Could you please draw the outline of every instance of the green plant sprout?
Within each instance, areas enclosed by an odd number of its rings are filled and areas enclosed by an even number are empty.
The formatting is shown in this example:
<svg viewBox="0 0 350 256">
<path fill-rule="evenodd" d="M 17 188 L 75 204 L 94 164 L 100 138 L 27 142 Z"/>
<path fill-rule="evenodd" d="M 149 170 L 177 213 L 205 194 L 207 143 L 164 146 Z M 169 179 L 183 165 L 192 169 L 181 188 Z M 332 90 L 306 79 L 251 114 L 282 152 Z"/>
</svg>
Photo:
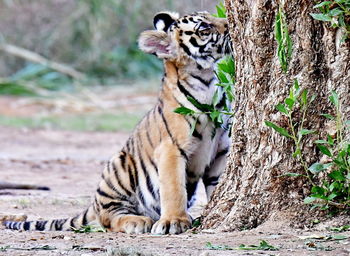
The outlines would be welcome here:
<svg viewBox="0 0 350 256">
<path fill-rule="evenodd" d="M 322 114 L 323 117 L 335 122 L 335 132 L 333 136 L 328 134 L 326 139 L 322 140 L 317 140 L 314 142 L 321 153 L 329 159 L 326 163 L 317 162 L 309 166 L 306 165 L 301 147 L 301 143 L 304 136 L 315 133 L 316 131 L 303 128 L 308 107 L 316 97 L 314 96 L 309 97 L 307 90 L 301 90 L 297 81 L 295 81 L 294 86 L 291 88 L 289 96 L 285 99 L 283 103 L 276 105 L 276 109 L 284 115 L 288 117 L 288 129 L 283 128 L 274 123 L 269 121 L 265 121 L 265 125 L 272 128 L 281 135 L 293 140 L 295 148 L 293 156 L 300 161 L 304 169 L 304 174 L 292 173 L 286 173 L 280 176 L 290 176 L 294 177 L 301 176 L 307 177 L 312 185 L 311 194 L 304 199 L 304 203 L 313 205 L 313 208 L 318 207 L 324 210 L 331 209 L 349 209 L 350 205 L 350 142 L 343 139 L 344 135 L 349 126 L 349 121 L 345 121 L 341 111 L 341 105 L 337 93 L 332 91 L 329 100 L 335 108 L 335 116 L 328 114 Z M 294 122 L 292 118 L 292 113 L 299 109 L 302 112 L 300 122 Z M 316 176 L 320 181 L 318 185 L 314 181 Z M 320 174 L 326 172 L 326 178 Z"/>
<path fill-rule="evenodd" d="M 312 7 L 319 10 L 322 13 L 312 13 L 310 14 L 314 19 L 326 22 L 330 22 L 331 26 L 334 28 L 341 28 L 344 32 L 344 36 L 343 34 L 342 41 L 350 38 L 350 0 L 332 0 L 330 1 L 322 1 Z"/>
<path fill-rule="evenodd" d="M 78 229 L 76 229 L 72 230 L 76 233 L 92 233 L 101 232 L 105 232 L 107 231 L 103 228 L 99 226 L 91 225 L 85 225 L 87 226 L 82 226 L 82 227 Z"/>
<path fill-rule="evenodd" d="M 240 244 L 238 248 L 237 246 L 236 248 L 225 245 L 213 245 L 212 243 L 208 242 L 206 244 L 206 248 L 210 250 L 258 250 L 271 251 L 275 251 L 280 250 L 276 247 L 271 245 L 267 242 L 265 240 L 261 240 L 259 244 L 260 245 L 250 245 Z"/>
<path fill-rule="evenodd" d="M 278 44 L 277 53 L 280 63 L 282 69 L 286 74 L 288 67 L 288 63 L 291 57 L 292 53 L 292 41 L 289 35 L 288 28 L 285 19 L 285 15 L 283 11 L 283 4 L 279 7 L 275 20 L 275 38 Z"/>
<path fill-rule="evenodd" d="M 274 123 L 269 121 L 264 121 L 267 126 L 272 128 L 281 135 L 293 140 L 295 148 L 293 155 L 294 158 L 298 159 L 301 163 L 303 167 L 304 171 L 304 175 L 296 173 L 287 173 L 283 176 L 306 176 L 313 185 L 313 182 L 310 171 L 304 159 L 301 149 L 301 144 L 303 137 L 309 134 L 315 133 L 315 130 L 304 129 L 304 124 L 308 107 L 315 99 L 314 95 L 309 97 L 307 89 L 301 90 L 299 84 L 295 79 L 294 84 L 290 90 L 289 96 L 284 101 L 284 103 L 280 103 L 274 107 L 288 118 L 288 127 L 290 131 L 286 129 L 281 127 Z M 301 119 L 299 126 L 292 118 L 292 115 L 298 108 L 302 112 Z"/>
<path fill-rule="evenodd" d="M 216 9 L 217 13 L 212 15 L 215 17 L 222 18 L 226 18 L 226 10 L 224 5 L 223 2 L 220 2 L 217 6 L 216 4 Z"/>
<path fill-rule="evenodd" d="M 328 134 L 326 139 L 322 140 L 316 140 L 315 143 L 320 152 L 329 160 L 325 163 L 317 162 L 311 165 L 309 169 L 315 176 L 319 176 L 325 171 L 327 175 L 327 179 L 322 180 L 320 185 L 315 185 L 312 187 L 310 196 L 303 201 L 308 204 L 312 203 L 313 207 L 318 207 L 324 210 L 330 209 L 331 207 L 337 209 L 350 209 L 350 141 L 344 139 L 344 135 L 349 127 L 349 121 L 345 121 L 341 111 L 341 104 L 338 96 L 336 92 L 332 91 L 329 100 L 335 108 L 335 116 L 328 114 L 321 114 L 326 118 L 334 122 L 335 122 L 335 131 L 334 135 Z"/>
<path fill-rule="evenodd" d="M 336 115 L 326 114 L 322 114 L 322 116 L 335 122 L 335 135 L 328 134 L 326 140 L 316 140 L 315 143 L 320 152 L 330 159 L 326 162 L 317 162 L 308 167 L 301 148 L 302 139 L 307 135 L 316 133 L 316 130 L 304 129 L 304 124 L 308 107 L 315 99 L 314 95 L 310 97 L 307 90 L 301 90 L 297 80 L 295 80 L 288 97 L 283 102 L 275 106 L 277 110 L 287 117 L 288 123 L 288 129 L 281 127 L 275 123 L 265 120 L 265 124 L 273 129 L 281 135 L 291 139 L 294 143 L 295 150 L 292 156 L 299 160 L 304 170 L 304 174 L 294 173 L 285 173 L 279 176 L 285 176 L 296 177 L 300 176 L 307 177 L 312 186 L 310 195 L 304 199 L 304 203 L 313 205 L 313 207 L 319 207 L 324 210 L 332 208 L 341 209 L 349 209 L 350 205 L 350 142 L 343 139 L 346 130 L 350 125 L 350 121 L 345 121 L 341 112 L 341 105 L 337 93 L 332 91 L 329 100 L 335 108 Z M 350 35 L 349 17 L 350 15 L 350 0 L 334 0 L 332 1 L 323 1 L 313 7 L 321 10 L 322 14 L 311 14 L 312 17 L 319 20 L 332 22 L 334 27 L 344 27 L 347 31 L 346 36 Z M 285 16 L 283 12 L 283 1 L 280 7 L 279 7 L 275 22 L 275 36 L 278 46 L 278 56 L 282 70 L 286 73 L 292 52 L 292 42 L 289 36 Z M 293 121 L 292 114 L 297 111 L 301 111 L 301 120 Z M 318 185 L 313 181 L 318 177 Z M 320 174 L 326 172 L 326 178 Z"/>
</svg>

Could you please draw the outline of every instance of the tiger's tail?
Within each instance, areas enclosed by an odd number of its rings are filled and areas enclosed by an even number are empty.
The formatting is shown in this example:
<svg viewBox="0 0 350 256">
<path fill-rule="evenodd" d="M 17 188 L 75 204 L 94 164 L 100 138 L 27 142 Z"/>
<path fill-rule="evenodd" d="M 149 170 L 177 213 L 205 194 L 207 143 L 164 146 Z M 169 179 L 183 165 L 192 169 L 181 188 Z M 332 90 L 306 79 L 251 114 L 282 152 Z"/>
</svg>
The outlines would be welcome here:
<svg viewBox="0 0 350 256">
<path fill-rule="evenodd" d="M 82 227 L 89 224 L 92 221 L 96 219 L 96 215 L 92 205 L 83 212 L 75 217 L 62 219 L 47 220 L 27 221 L 3 221 L 4 226 L 8 229 L 16 230 L 31 231 L 71 231 Z"/>
</svg>

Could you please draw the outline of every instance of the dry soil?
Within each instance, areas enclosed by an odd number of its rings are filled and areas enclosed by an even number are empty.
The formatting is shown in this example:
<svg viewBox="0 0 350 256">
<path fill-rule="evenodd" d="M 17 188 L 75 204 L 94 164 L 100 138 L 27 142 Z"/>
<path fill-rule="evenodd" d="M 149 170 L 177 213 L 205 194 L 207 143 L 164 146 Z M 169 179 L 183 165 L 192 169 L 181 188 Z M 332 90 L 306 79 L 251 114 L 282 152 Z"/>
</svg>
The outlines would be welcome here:
<svg viewBox="0 0 350 256">
<path fill-rule="evenodd" d="M 128 137 L 128 133 L 112 132 L 80 132 L 24 129 L 0 127 L 0 181 L 38 184 L 50 187 L 51 191 L 17 190 L 0 190 L 0 215 L 27 215 L 29 220 L 52 218 L 59 218 L 73 216 L 81 211 L 88 205 L 96 187 L 105 161 L 121 147 Z M 266 223 L 255 229 L 228 233 L 222 233 L 212 230 L 207 230 L 200 232 L 191 230 L 181 235 L 169 235 L 161 236 L 148 234 L 140 235 L 131 235 L 110 233 L 38 232 L 23 232 L 8 230 L 0 228 L 0 255 L 12 256 L 25 255 L 136 255 L 202 255 L 319 255 L 350 255 L 350 232 L 335 233 L 328 230 L 334 223 L 322 223 L 312 229 L 297 230 L 289 227 L 282 221 Z M 257 250 L 239 250 L 240 245 L 258 245 L 263 240 L 279 249 L 275 251 Z M 206 199 L 202 197 L 192 211 L 193 215 L 198 215 Z"/>
</svg>

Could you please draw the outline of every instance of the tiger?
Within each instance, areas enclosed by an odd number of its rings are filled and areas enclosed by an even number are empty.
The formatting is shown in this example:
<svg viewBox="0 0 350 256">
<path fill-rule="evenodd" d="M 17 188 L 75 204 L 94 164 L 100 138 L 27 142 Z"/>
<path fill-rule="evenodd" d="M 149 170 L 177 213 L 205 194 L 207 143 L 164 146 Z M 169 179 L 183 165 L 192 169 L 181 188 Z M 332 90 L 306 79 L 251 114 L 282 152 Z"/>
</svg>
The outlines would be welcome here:
<svg viewBox="0 0 350 256">
<path fill-rule="evenodd" d="M 226 99 L 224 90 L 216 85 L 218 81 L 215 75 L 216 63 L 226 55 L 231 54 L 231 44 L 228 28 L 227 19 L 215 17 L 207 12 L 197 12 L 180 17 L 178 13 L 164 11 L 156 14 L 153 19 L 154 29 L 145 31 L 140 34 L 138 41 L 139 48 L 146 53 L 153 54 L 163 61 L 164 73 L 157 101 L 153 107 L 138 124 L 120 151 L 107 162 L 91 204 L 88 208 L 75 217 L 59 219 L 16 222 L 8 221 L 4 223 L 6 228 L 17 230 L 36 230 L 40 231 L 59 230 L 67 231 L 77 229 L 96 221 L 108 231 L 135 234 L 149 233 L 156 234 L 178 234 L 184 232 L 192 226 L 192 218 L 188 211 L 194 201 L 198 183 L 202 179 L 209 199 L 225 167 L 230 145 L 229 132 L 229 117 L 225 118 L 221 127 L 216 127 L 209 117 L 204 114 L 196 116 L 178 114 L 173 110 L 183 107 L 199 111 L 189 99 L 191 97 L 201 104 L 210 104 L 217 89 L 222 91 L 217 107 L 223 106 Z M 195 118 L 197 121 L 193 128 Z"/>
</svg>

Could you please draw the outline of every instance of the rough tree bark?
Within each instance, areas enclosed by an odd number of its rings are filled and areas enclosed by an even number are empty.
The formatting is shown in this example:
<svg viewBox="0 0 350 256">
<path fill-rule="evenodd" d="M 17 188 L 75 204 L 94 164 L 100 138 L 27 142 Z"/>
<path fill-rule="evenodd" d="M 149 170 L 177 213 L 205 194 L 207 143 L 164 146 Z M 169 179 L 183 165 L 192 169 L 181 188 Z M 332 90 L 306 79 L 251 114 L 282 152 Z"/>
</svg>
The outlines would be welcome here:
<svg viewBox="0 0 350 256">
<path fill-rule="evenodd" d="M 309 14 L 316 11 L 312 7 L 314 1 L 304 0 L 285 0 L 284 9 L 289 31 L 293 44 L 293 52 L 287 74 L 282 73 L 277 56 L 277 44 L 274 38 L 274 23 L 276 14 L 281 1 L 275 0 L 225 0 L 237 71 L 237 81 L 235 87 L 235 100 L 233 107 L 236 113 L 232 129 L 232 146 L 227 168 L 204 212 L 203 228 L 214 228 L 224 231 L 229 231 L 245 228 L 253 228 L 267 221 L 284 219 L 294 223 L 300 223 L 310 215 L 309 206 L 303 205 L 303 199 L 309 194 L 310 186 L 305 178 L 297 177 L 276 177 L 287 172 L 303 172 L 300 164 L 292 157 L 293 143 L 264 125 L 264 120 L 271 120 L 286 128 L 286 120 L 276 111 L 274 106 L 284 100 L 288 93 L 294 79 L 298 78 L 301 88 L 307 88 L 312 94 L 316 94 L 317 98 L 307 115 L 306 128 L 325 131 L 328 122 L 319 114 L 330 112 L 332 108 L 327 100 L 331 90 L 335 90 L 339 95 L 342 102 L 342 111 L 349 120 L 350 114 L 350 43 L 340 44 L 340 31 L 328 27 L 324 23 L 314 20 Z M 307 142 L 302 145 L 308 165 L 319 160 L 321 155 L 314 147 L 312 141 L 323 136 L 323 133 L 309 136 Z"/>
</svg>

